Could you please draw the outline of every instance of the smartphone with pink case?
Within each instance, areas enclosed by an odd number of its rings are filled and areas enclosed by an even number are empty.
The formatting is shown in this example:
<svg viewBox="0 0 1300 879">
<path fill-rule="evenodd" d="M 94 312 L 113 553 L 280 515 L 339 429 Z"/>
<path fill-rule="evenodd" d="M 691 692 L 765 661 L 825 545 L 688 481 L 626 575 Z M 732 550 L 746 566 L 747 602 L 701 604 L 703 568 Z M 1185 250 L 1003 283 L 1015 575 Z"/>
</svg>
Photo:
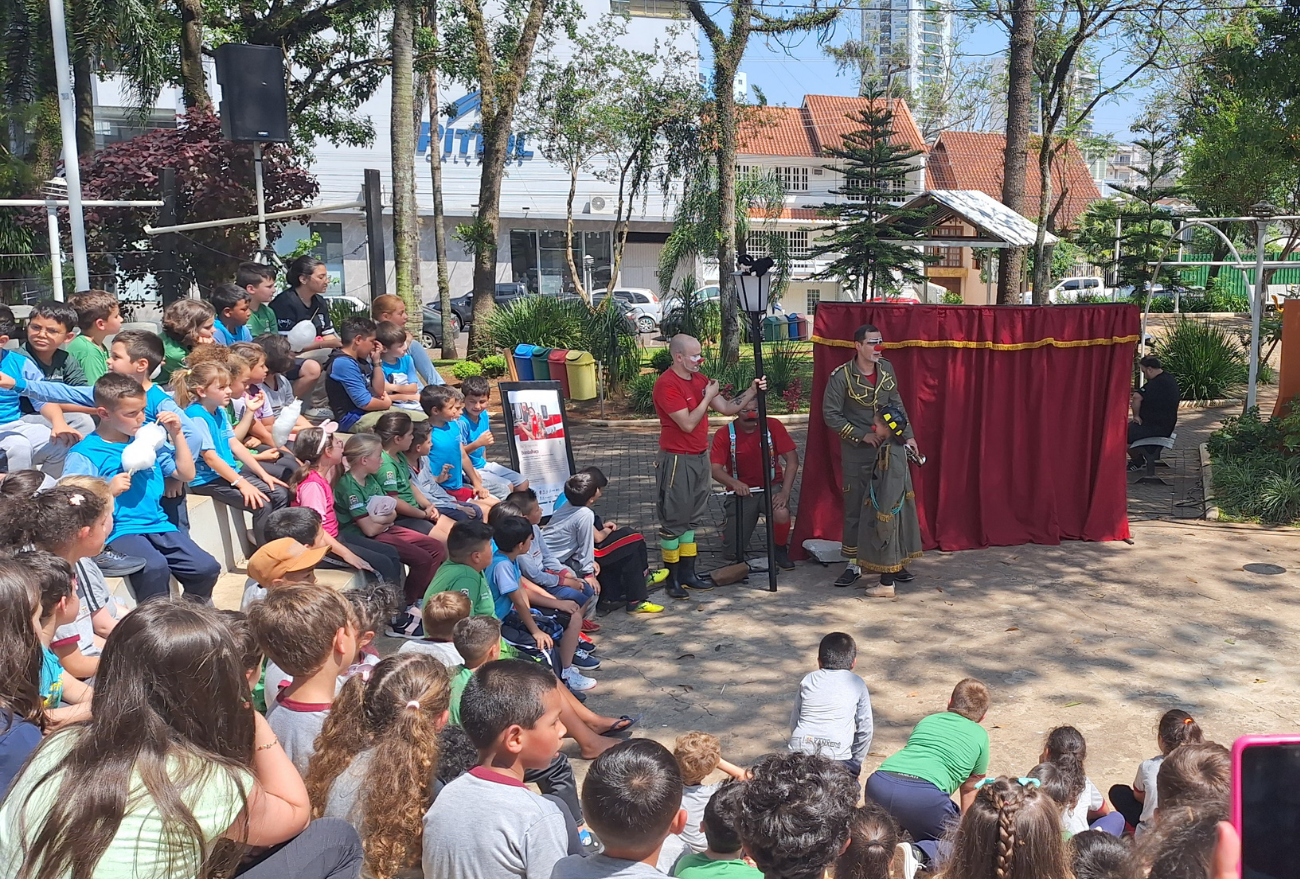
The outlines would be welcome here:
<svg viewBox="0 0 1300 879">
<path fill-rule="evenodd" d="M 1271 735 L 1247 736 L 1237 739 L 1232 748 L 1232 821 L 1242 840 L 1241 876 L 1245 879 L 1279 879 L 1300 875 L 1300 735 Z"/>
</svg>

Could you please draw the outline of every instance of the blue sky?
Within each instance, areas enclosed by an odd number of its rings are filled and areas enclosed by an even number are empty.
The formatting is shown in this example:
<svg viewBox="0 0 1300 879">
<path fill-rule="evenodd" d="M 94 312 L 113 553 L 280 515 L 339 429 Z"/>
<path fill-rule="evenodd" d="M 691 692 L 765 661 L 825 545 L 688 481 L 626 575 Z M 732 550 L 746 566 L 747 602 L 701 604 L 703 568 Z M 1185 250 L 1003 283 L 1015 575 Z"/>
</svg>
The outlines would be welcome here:
<svg viewBox="0 0 1300 879">
<path fill-rule="evenodd" d="M 760 88 L 770 103 L 798 106 L 805 94 L 855 94 L 855 84 L 851 76 L 838 74 L 834 63 L 828 60 L 812 35 L 806 35 L 787 49 L 758 37 L 752 37 L 741 68 L 748 76 L 750 86 Z M 1098 134 L 1109 133 L 1122 140 L 1127 138 L 1130 124 L 1141 107 L 1141 91 L 1101 105 L 1094 111 L 1094 129 Z M 965 38 L 958 49 L 962 54 L 974 56 L 998 56 L 1006 51 L 1006 33 L 997 25 L 979 26 Z M 843 42 L 849 35 L 849 28 L 842 22 L 831 43 Z M 706 40 L 702 46 L 702 69 L 707 71 L 712 60 Z"/>
</svg>

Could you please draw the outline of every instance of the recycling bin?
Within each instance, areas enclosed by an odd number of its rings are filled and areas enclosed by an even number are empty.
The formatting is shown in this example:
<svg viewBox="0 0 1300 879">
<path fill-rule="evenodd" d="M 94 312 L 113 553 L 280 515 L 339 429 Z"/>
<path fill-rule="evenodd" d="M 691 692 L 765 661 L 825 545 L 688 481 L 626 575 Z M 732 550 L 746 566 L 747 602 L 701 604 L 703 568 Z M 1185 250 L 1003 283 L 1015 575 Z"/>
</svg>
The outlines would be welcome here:
<svg viewBox="0 0 1300 879">
<path fill-rule="evenodd" d="M 811 320 L 809 316 L 805 315 L 799 315 L 797 323 L 798 339 L 804 341 L 811 340 Z"/>
<path fill-rule="evenodd" d="M 784 316 L 772 315 L 764 318 L 763 325 L 763 341 L 768 342 L 780 341 L 788 337 L 788 322 Z"/>
<path fill-rule="evenodd" d="M 561 382 L 563 398 L 570 398 L 570 383 L 567 371 L 567 362 L 568 349 L 553 348 L 548 356 L 548 364 L 551 380 Z"/>
<path fill-rule="evenodd" d="M 788 338 L 791 340 L 798 340 L 798 323 L 799 315 L 792 313 L 787 316 L 788 324 Z"/>
<path fill-rule="evenodd" d="M 566 369 L 569 386 L 569 398 L 576 401 L 591 400 L 597 398 L 597 367 L 595 359 L 590 352 L 570 350 L 566 358 Z"/>
<path fill-rule="evenodd" d="M 550 381 L 551 377 L 548 358 L 553 349 L 539 346 L 534 346 L 532 356 L 532 364 L 533 380 L 538 381 Z"/>
<path fill-rule="evenodd" d="M 533 362 L 532 357 L 535 346 L 528 344 L 518 344 L 514 350 L 513 357 L 519 382 L 534 381 Z"/>
</svg>

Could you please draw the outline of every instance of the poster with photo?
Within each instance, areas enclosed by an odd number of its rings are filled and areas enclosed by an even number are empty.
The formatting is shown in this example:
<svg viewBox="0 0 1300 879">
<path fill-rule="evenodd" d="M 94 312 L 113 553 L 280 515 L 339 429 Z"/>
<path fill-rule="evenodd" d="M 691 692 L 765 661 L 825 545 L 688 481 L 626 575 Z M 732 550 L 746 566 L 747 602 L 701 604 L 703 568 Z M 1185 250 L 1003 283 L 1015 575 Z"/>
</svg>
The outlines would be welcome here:
<svg viewBox="0 0 1300 879">
<path fill-rule="evenodd" d="M 504 382 L 499 385 L 504 418 L 510 441 L 512 468 L 522 474 L 536 493 L 544 516 L 550 516 L 566 482 L 575 470 L 563 401 L 562 385 L 558 382 Z"/>
</svg>

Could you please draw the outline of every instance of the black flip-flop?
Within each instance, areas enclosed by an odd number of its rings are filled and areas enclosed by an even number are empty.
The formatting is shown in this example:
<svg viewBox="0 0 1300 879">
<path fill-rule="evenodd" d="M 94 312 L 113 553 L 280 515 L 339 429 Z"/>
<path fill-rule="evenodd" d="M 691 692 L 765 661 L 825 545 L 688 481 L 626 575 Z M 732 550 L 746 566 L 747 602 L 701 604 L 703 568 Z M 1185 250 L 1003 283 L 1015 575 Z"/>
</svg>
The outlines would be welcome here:
<svg viewBox="0 0 1300 879">
<path fill-rule="evenodd" d="M 600 735 L 609 735 L 624 732 L 628 730 L 643 718 L 643 714 L 639 713 L 635 717 L 624 715 L 610 727 Z"/>
</svg>

